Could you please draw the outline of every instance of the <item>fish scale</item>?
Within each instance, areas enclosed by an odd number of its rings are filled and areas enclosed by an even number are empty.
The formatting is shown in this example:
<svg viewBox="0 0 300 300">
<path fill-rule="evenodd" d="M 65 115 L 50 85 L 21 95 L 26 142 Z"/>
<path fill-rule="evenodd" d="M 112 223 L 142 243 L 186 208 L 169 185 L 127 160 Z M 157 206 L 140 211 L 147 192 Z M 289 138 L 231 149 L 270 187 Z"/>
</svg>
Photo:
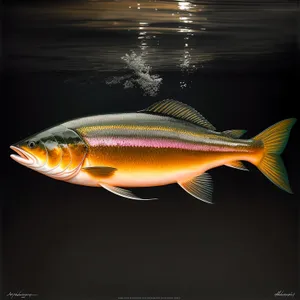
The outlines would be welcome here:
<svg viewBox="0 0 300 300">
<path fill-rule="evenodd" d="M 12 158 L 21 164 L 53 178 L 75 184 L 98 187 L 102 187 L 110 192 L 129 199 L 138 200 L 153 200 L 157 198 L 142 199 L 125 188 L 158 186 L 177 183 L 188 193 L 194 197 L 207 203 L 212 203 L 212 178 L 206 171 L 223 165 L 243 170 L 248 170 L 241 161 L 247 161 L 257 166 L 266 176 L 269 180 L 282 189 L 291 193 L 286 170 L 280 156 L 286 145 L 292 127 L 297 119 L 287 119 L 277 123 L 251 139 L 241 139 L 246 130 L 228 130 L 220 132 L 196 110 L 186 104 L 170 99 L 166 99 L 138 112 L 91 116 L 69 121 L 32 136 L 10 147 L 19 155 L 12 154 Z"/>
</svg>

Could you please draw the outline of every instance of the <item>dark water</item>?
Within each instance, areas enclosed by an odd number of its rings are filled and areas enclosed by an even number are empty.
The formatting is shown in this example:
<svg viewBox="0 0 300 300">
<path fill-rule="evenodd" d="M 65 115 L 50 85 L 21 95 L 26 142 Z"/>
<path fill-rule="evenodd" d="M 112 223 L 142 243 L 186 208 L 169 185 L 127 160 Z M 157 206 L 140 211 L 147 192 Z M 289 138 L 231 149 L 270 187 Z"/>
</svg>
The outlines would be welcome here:
<svg viewBox="0 0 300 300">
<path fill-rule="evenodd" d="M 245 0 L 203 1 L 173 1 L 143 0 L 139 1 L 125 0 L 87 1 L 77 0 L 61 1 L 57 0 L 47 1 L 9 0 L 4 10 L 5 26 L 4 38 L 7 62 L 10 66 L 32 70 L 116 71 L 124 67 L 121 57 L 132 50 L 142 55 L 154 69 L 193 71 L 217 59 L 237 60 L 250 58 L 254 55 L 263 55 L 267 58 L 272 53 L 283 51 L 286 45 L 296 40 L 297 36 L 298 13 L 296 1 L 262 0 L 249 1 Z"/>
<path fill-rule="evenodd" d="M 173 98 L 191 105 L 204 115 L 218 130 L 247 129 L 245 137 L 250 138 L 274 123 L 285 118 L 298 117 L 295 98 L 298 92 L 296 73 L 297 49 L 293 39 L 268 48 L 267 54 L 254 52 L 246 58 L 242 50 L 229 56 L 215 57 L 201 67 L 201 63 L 191 72 L 172 66 L 172 58 L 180 59 L 174 54 L 168 62 L 168 55 L 163 56 L 165 65 L 153 65 L 153 72 L 163 79 L 155 97 L 147 96 L 139 85 L 125 90 L 122 84 L 107 85 L 107 78 L 128 74 L 121 64 L 112 69 L 107 67 L 114 63 L 107 56 L 107 62 L 101 57 L 103 69 L 92 69 L 88 63 L 81 68 L 66 68 L 65 59 L 60 62 L 45 55 L 41 68 L 38 57 L 42 53 L 33 49 L 31 60 L 27 60 L 10 47 L 9 39 L 15 45 L 21 43 L 17 28 L 9 27 L 4 31 L 7 42 L 4 46 L 5 59 L 1 76 L 2 114 L 8 115 L 9 123 L 2 118 L 2 160 L 4 167 L 2 174 L 2 215 L 3 299 L 10 299 L 6 294 L 19 292 L 37 294 L 33 299 L 57 300 L 122 299 L 120 297 L 138 297 L 147 299 L 151 297 L 188 300 L 193 299 L 274 299 L 277 292 L 296 293 L 293 299 L 298 298 L 299 243 L 299 163 L 297 141 L 299 129 L 296 123 L 283 156 L 294 194 L 290 195 L 277 188 L 254 167 L 248 164 L 250 173 L 224 167 L 210 170 L 214 183 L 214 205 L 209 205 L 190 196 L 177 185 L 140 189 L 136 191 L 140 196 L 159 197 L 159 201 L 140 202 L 121 198 L 102 189 L 77 186 L 54 180 L 19 165 L 9 158 L 11 144 L 31 134 L 66 120 L 87 115 L 136 111 L 164 98 Z M 122 46 L 127 37 L 118 30 L 115 35 L 101 34 L 102 42 Z M 44 39 L 27 28 L 24 40 L 29 43 L 27 37 L 32 33 L 34 43 L 44 45 Z M 11 12 L 7 16 L 7 24 L 20 17 Z M 225 45 L 216 38 L 211 37 L 211 45 Z M 117 54 L 115 61 L 127 52 L 122 49 Z M 229 7 L 213 7 L 220 13 Z M 128 50 L 137 50 L 127 40 Z M 60 42 L 59 37 L 53 51 L 54 55 Z M 77 36 L 76 45 L 87 51 L 79 42 Z M 154 61 L 144 56 L 150 66 Z M 166 42 L 173 40 L 163 35 Z M 101 53 L 101 45 L 96 47 Z M 257 41 L 259 36 L 251 38 Z"/>
</svg>

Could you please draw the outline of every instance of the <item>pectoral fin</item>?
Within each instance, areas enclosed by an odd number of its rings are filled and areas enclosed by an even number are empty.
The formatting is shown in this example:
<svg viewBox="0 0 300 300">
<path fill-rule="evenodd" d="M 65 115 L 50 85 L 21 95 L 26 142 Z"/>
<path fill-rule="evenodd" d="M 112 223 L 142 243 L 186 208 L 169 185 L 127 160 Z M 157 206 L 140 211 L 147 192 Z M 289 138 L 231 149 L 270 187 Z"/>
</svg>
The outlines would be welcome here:
<svg viewBox="0 0 300 300">
<path fill-rule="evenodd" d="M 86 167 L 82 168 L 82 172 L 83 171 L 89 174 L 94 177 L 99 178 L 105 178 L 109 177 L 113 175 L 117 169 L 112 167 L 100 166 L 95 166 L 91 167 Z"/>
<path fill-rule="evenodd" d="M 115 194 L 125 198 L 136 200 L 159 200 L 156 198 L 141 198 L 133 194 L 131 191 L 118 187 L 111 186 L 107 184 L 98 184 L 107 190 Z"/>
<path fill-rule="evenodd" d="M 207 203 L 213 204 L 212 203 L 212 197 L 213 185 L 211 177 L 208 173 L 204 173 L 188 181 L 184 182 L 178 182 L 179 185 L 187 192 L 194 197 Z"/>
<path fill-rule="evenodd" d="M 241 161 L 233 161 L 227 164 L 224 165 L 226 166 L 242 170 L 244 171 L 248 171 L 248 170 Z"/>
</svg>

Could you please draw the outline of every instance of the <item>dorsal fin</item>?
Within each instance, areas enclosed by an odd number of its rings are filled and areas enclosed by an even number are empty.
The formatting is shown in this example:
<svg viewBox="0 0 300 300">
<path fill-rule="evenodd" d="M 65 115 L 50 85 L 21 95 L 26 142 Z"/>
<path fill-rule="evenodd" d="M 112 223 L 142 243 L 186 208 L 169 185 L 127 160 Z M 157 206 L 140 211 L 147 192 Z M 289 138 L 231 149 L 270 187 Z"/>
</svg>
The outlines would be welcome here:
<svg viewBox="0 0 300 300">
<path fill-rule="evenodd" d="M 198 112 L 193 108 L 181 102 L 174 100 L 170 99 L 166 99 L 159 102 L 153 104 L 147 108 L 140 111 L 139 112 L 159 114 L 165 115 L 173 117 L 190 122 L 194 124 L 199 125 L 208 129 L 213 130 L 217 129 Z"/>
<path fill-rule="evenodd" d="M 227 136 L 233 138 L 239 138 L 244 134 L 246 133 L 246 130 L 225 130 L 227 131 L 223 131 L 222 133 Z"/>
</svg>

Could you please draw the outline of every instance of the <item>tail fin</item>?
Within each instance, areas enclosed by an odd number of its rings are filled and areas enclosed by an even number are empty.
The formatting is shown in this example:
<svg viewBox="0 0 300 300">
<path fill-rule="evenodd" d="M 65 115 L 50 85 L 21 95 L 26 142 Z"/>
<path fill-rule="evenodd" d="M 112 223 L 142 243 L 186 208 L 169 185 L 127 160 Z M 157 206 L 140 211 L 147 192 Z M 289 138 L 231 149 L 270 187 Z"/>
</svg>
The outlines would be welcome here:
<svg viewBox="0 0 300 300">
<path fill-rule="evenodd" d="M 296 120 L 295 118 L 291 118 L 279 122 L 268 128 L 253 138 L 255 140 L 259 140 L 263 142 L 264 146 L 264 155 L 263 157 L 257 166 L 262 173 L 272 182 L 280 188 L 288 192 L 289 193 L 293 193 L 289 184 L 288 177 L 284 164 L 280 156 L 286 146 L 290 133 L 291 128 L 295 124 Z"/>
</svg>

